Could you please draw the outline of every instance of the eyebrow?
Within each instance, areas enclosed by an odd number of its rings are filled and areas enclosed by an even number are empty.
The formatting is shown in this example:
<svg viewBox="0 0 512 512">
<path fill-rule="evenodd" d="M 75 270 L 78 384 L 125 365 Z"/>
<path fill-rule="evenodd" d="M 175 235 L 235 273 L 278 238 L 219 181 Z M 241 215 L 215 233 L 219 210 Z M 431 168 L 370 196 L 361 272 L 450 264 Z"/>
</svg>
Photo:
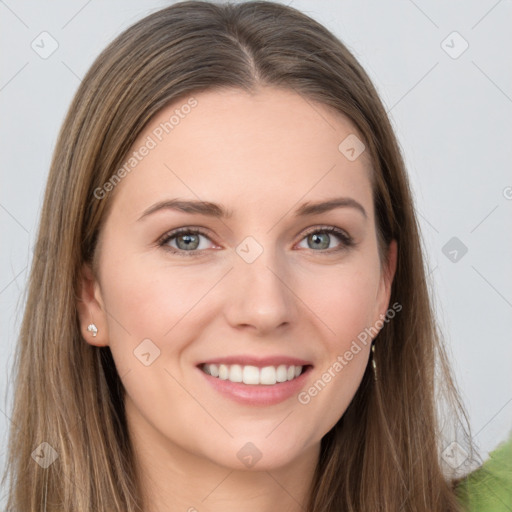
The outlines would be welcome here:
<svg viewBox="0 0 512 512">
<path fill-rule="evenodd" d="M 227 209 L 220 204 L 204 201 L 171 199 L 158 202 L 146 209 L 138 220 L 141 220 L 158 211 L 165 210 L 172 210 L 186 213 L 203 215 L 223 219 L 233 218 L 233 211 Z M 362 205 L 354 199 L 347 197 L 337 197 L 325 201 L 311 202 L 307 202 L 300 206 L 295 212 L 295 217 L 304 217 L 323 213 L 338 208 L 353 208 L 360 212 L 366 219 L 367 215 L 366 211 Z"/>
</svg>

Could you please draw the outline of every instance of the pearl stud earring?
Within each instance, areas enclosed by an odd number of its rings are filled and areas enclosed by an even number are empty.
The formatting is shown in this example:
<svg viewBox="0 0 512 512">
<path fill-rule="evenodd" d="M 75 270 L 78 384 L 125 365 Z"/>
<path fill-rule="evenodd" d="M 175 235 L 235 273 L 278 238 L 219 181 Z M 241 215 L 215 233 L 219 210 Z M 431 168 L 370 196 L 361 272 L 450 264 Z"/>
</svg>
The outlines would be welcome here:
<svg viewBox="0 0 512 512">
<path fill-rule="evenodd" d="M 92 336 L 95 337 L 97 336 L 97 332 L 98 332 L 97 326 L 93 323 L 92 322 L 89 326 L 88 324 L 87 330 L 92 333 Z"/>
</svg>

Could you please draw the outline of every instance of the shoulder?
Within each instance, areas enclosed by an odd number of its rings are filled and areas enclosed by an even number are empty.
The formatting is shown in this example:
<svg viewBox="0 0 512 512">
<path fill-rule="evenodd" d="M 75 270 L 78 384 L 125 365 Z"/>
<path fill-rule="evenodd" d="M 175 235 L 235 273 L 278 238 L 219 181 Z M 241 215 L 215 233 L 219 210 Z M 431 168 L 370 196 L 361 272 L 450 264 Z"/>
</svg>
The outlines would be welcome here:
<svg viewBox="0 0 512 512">
<path fill-rule="evenodd" d="M 455 490 L 464 511 L 471 512 L 512 512 L 512 432 L 508 440 L 500 444 L 490 455 L 484 464 L 461 480 Z"/>
</svg>

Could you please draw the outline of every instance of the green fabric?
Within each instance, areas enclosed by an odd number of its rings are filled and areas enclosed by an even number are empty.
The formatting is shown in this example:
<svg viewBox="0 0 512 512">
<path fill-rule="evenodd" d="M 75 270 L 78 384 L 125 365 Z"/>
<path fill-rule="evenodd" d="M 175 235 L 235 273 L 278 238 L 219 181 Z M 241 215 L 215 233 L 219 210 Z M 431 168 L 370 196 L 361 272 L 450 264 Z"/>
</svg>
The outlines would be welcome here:
<svg viewBox="0 0 512 512">
<path fill-rule="evenodd" d="M 457 485 L 456 491 L 460 502 L 463 506 L 464 511 L 471 512 L 512 512 L 512 431 L 509 439 L 499 445 L 490 455 L 483 465 L 471 473 Z"/>
</svg>

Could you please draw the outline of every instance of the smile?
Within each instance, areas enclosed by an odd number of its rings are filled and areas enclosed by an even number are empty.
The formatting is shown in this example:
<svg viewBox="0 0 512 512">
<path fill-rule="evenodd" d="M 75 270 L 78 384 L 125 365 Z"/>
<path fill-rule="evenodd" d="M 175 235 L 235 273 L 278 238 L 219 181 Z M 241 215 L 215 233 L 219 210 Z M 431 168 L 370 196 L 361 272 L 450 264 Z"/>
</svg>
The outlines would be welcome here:
<svg viewBox="0 0 512 512">
<path fill-rule="evenodd" d="M 288 365 L 270 366 L 260 367 L 250 365 L 226 364 L 220 364 L 203 364 L 200 368 L 206 374 L 221 380 L 227 380 L 234 383 L 243 383 L 249 385 L 274 385 L 277 383 L 281 383 L 294 380 L 302 374 L 305 366 Z"/>
</svg>

